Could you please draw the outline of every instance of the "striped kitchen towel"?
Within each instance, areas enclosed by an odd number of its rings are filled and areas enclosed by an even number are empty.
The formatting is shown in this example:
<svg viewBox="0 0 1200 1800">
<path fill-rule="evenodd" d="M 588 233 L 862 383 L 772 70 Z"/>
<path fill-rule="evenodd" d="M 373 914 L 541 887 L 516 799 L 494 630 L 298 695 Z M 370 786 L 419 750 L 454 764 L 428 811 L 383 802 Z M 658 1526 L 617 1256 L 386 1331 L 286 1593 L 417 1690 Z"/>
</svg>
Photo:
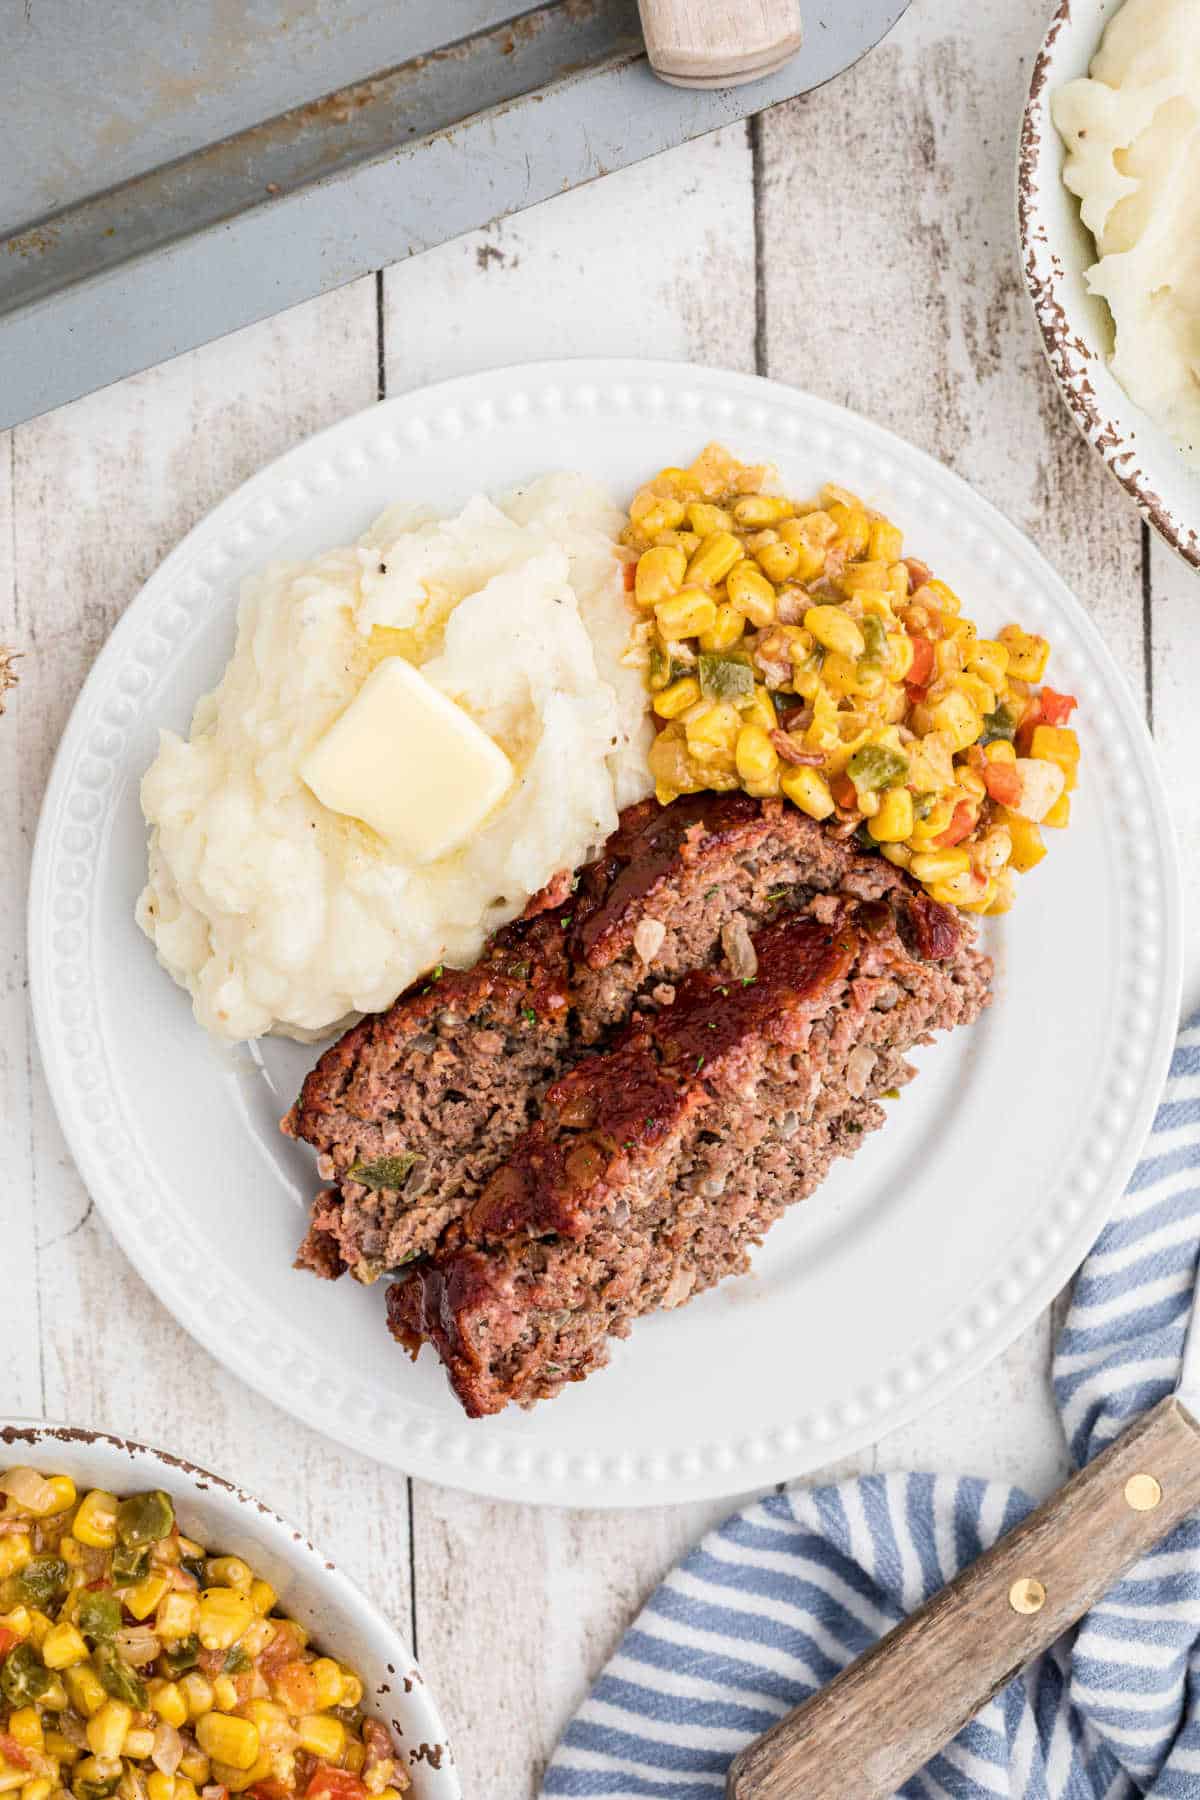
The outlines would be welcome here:
<svg viewBox="0 0 1200 1800">
<path fill-rule="evenodd" d="M 720 1800 L 728 1763 L 741 1747 L 828 1680 L 1024 1516 L 1033 1503 L 1018 1490 L 984 1480 L 896 1473 L 768 1496 L 712 1531 L 654 1593 L 569 1727 L 546 1773 L 544 1796 L 604 1796 L 611 1800 Z M 900 1793 L 940 1800 L 1133 1800 L 1200 1800 L 1200 1521 L 1197 1516 L 1137 1565 L 1079 1627 L 1005 1689 Z M 1200 1020 L 1198 1014 L 1181 1033 L 1147 1149 L 1114 1216 L 1081 1270 L 1053 1364 L 1054 1390 L 1073 1457 L 1084 1462 L 1172 1387 L 1177 1377 L 1200 1254 Z"/>
</svg>

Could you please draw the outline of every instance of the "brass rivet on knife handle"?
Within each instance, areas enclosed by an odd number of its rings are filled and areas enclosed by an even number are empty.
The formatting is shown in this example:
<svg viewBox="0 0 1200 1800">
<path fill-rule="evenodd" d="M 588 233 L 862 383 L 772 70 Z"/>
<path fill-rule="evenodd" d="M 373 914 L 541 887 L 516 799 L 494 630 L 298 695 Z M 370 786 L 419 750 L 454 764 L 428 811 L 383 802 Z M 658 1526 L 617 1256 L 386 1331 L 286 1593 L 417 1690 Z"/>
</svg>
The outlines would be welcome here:
<svg viewBox="0 0 1200 1800">
<path fill-rule="evenodd" d="M 1015 1612 L 1025 1615 L 1037 1614 L 1045 1604 L 1047 1596 L 1045 1586 L 1037 1578 L 1021 1577 L 1012 1584 L 1008 1596 L 1009 1604 Z"/>
<path fill-rule="evenodd" d="M 1062 1489 L 823 1689 L 740 1753 L 728 1772 L 726 1794 L 735 1800 L 889 1800 L 1012 1677 L 1067 1630 L 1114 1585 L 1127 1568 L 1200 1504 L 1200 1425 L 1174 1395 L 1136 1421 Z M 1025 1597 L 1036 1584 L 1043 1599 L 1030 1611 Z"/>
</svg>

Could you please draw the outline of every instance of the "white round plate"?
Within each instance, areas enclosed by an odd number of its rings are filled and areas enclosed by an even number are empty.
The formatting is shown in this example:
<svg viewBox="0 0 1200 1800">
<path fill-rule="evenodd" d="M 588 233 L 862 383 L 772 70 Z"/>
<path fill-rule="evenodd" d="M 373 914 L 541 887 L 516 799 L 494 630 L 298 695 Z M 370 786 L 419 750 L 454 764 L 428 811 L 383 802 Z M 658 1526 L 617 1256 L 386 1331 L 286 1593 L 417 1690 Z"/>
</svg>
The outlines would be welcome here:
<svg viewBox="0 0 1200 1800">
<path fill-rule="evenodd" d="M 1078 200 L 1062 183 L 1066 151 L 1050 113 L 1054 94 L 1069 81 L 1086 75 L 1106 28 L 1124 0 L 1059 0 L 1033 71 L 1021 132 L 1018 171 L 1018 221 L 1022 267 L 1044 349 L 1064 401 L 1080 432 L 1166 542 L 1190 565 L 1200 569 L 1200 473 L 1190 468 L 1172 439 L 1132 401 L 1108 369 L 1113 343 L 1113 323 L 1105 301 L 1089 293 L 1084 273 L 1099 257 L 1094 239 L 1081 220 Z"/>
<path fill-rule="evenodd" d="M 38 833 L 30 906 L 33 1005 L 49 1080 L 70 1146 L 112 1230 L 156 1294 L 212 1353 L 283 1407 L 349 1445 L 420 1475 L 511 1500 L 625 1506 L 733 1492 L 801 1474 L 890 1430 L 996 1356 L 1053 1296 L 1089 1247 L 1140 1150 L 1163 1080 L 1180 1004 L 1181 910 L 1174 848 L 1150 743 L 1125 685 L 1084 612 L 1030 544 L 961 480 L 885 431 L 802 393 L 748 376 L 671 364 L 600 361 L 535 365 L 466 378 L 389 401 L 296 448 L 227 499 L 168 557 L 124 616 L 89 676 L 59 751 Z M 386 1333 L 383 1289 L 322 1283 L 290 1266 L 318 1183 L 311 1154 L 276 1129 L 316 1052 L 280 1040 L 228 1051 L 208 1041 L 133 922 L 146 854 L 137 790 L 162 722 L 185 731 L 195 699 L 214 684 L 232 647 L 238 580 L 275 555 L 303 556 L 351 539 L 398 496 L 447 508 L 554 468 L 582 468 L 624 500 L 659 465 L 686 462 L 713 436 L 745 458 L 776 460 L 789 488 L 803 492 L 831 479 L 858 491 L 902 525 L 908 545 L 955 588 L 986 631 L 1014 618 L 1053 639 L 1052 682 L 1080 697 L 1084 756 L 1073 820 L 992 934 L 998 961 L 995 1004 L 975 1027 L 918 1054 L 923 1072 L 859 1155 L 773 1231 L 752 1272 L 674 1313 L 644 1319 L 598 1375 L 535 1409 L 471 1423 L 460 1412 L 430 1351 L 412 1365 Z"/>
<path fill-rule="evenodd" d="M 444 1726 L 417 1663 L 401 1636 L 362 1591 L 293 1526 L 248 1492 L 176 1455 L 102 1433 L 40 1421 L 0 1420 L 0 1467 L 19 1462 L 71 1477 L 81 1492 L 94 1486 L 121 1494 L 153 1487 L 169 1492 L 184 1532 L 212 1550 L 241 1556 L 276 1589 L 281 1611 L 304 1625 L 318 1646 L 356 1670 L 364 1680 L 365 1707 L 391 1729 L 412 1782 L 411 1800 L 463 1800 Z"/>
</svg>

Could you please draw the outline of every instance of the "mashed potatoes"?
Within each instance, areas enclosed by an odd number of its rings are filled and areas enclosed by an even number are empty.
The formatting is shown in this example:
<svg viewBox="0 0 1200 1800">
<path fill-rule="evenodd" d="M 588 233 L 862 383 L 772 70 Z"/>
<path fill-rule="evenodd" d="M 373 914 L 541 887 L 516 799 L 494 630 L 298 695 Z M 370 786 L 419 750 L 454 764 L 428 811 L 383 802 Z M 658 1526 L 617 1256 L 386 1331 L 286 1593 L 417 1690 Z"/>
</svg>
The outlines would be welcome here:
<svg viewBox="0 0 1200 1800">
<path fill-rule="evenodd" d="M 1131 398 L 1170 433 L 1193 466 L 1200 468 L 1200 0 L 1129 0 L 1110 22 L 1088 78 L 1069 83 L 1054 97 L 1053 116 L 1068 150 L 1064 182 L 1080 198 L 1082 218 L 1096 239 L 1101 259 L 1088 273 L 1088 286 L 1107 301 L 1117 330 L 1111 368 Z"/>
<path fill-rule="evenodd" d="M 640 670 L 621 666 L 630 620 L 614 545 L 624 520 L 601 489 L 578 475 L 552 475 L 498 504 L 478 496 L 455 519 L 417 519 L 394 508 L 361 541 L 303 564 L 276 564 L 244 584 L 235 651 L 218 687 L 197 704 L 188 741 L 166 730 L 141 792 L 150 834 L 149 877 L 136 914 L 168 972 L 191 992 L 197 1019 L 211 1031 L 234 1041 L 273 1031 L 308 1037 L 325 1033 L 350 1013 L 385 1008 L 408 983 L 436 963 L 469 964 L 495 926 L 515 915 L 555 871 L 581 863 L 615 826 L 618 809 L 648 792 L 649 725 Z M 384 656 L 406 656 L 436 688 L 463 707 L 513 761 L 515 782 L 471 840 L 451 855 L 419 868 L 357 821 L 325 809 L 299 778 L 298 766 Z"/>
</svg>

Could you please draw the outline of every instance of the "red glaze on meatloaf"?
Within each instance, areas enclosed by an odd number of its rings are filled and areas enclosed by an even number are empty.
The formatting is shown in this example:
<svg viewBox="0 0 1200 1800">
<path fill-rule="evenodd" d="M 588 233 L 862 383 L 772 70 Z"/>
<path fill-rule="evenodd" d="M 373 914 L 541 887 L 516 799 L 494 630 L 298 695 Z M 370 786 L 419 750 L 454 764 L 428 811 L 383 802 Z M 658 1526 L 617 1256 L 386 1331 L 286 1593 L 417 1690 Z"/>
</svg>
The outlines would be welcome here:
<svg viewBox="0 0 1200 1800">
<path fill-rule="evenodd" d="M 876 1097 L 912 1077 L 904 1052 L 937 1029 L 969 1021 L 987 1003 L 990 964 L 973 949 L 966 922 L 897 881 L 882 902 L 825 894 L 756 934 L 756 975 L 743 983 L 726 964 L 685 975 L 670 1006 L 634 1020 L 606 1054 L 589 1057 L 549 1089 L 544 1110 L 432 1258 L 422 1262 L 389 1292 L 389 1322 L 396 1337 L 414 1353 L 424 1341 L 433 1343 L 468 1414 L 478 1416 L 550 1396 L 604 1364 L 609 1337 L 626 1335 L 635 1316 L 677 1304 L 747 1266 L 748 1252 L 789 1204 L 813 1191 L 837 1156 L 849 1154 L 885 1117 Z"/>
<path fill-rule="evenodd" d="M 318 1150 L 318 1172 L 329 1185 L 318 1197 L 298 1263 L 323 1276 L 350 1272 L 366 1282 L 431 1250 L 447 1226 L 464 1212 L 539 1109 L 548 1084 L 638 1008 L 668 1005 L 682 976 L 726 957 L 736 976 L 752 973 L 751 933 L 820 892 L 840 891 L 868 899 L 905 889 L 893 866 L 835 837 L 793 808 L 732 792 L 684 797 L 663 809 L 653 799 L 627 809 L 602 855 L 575 878 L 561 874 L 531 902 L 525 918 L 497 933 L 475 968 L 419 981 L 385 1013 L 362 1021 L 321 1057 L 282 1128 Z"/>
</svg>

